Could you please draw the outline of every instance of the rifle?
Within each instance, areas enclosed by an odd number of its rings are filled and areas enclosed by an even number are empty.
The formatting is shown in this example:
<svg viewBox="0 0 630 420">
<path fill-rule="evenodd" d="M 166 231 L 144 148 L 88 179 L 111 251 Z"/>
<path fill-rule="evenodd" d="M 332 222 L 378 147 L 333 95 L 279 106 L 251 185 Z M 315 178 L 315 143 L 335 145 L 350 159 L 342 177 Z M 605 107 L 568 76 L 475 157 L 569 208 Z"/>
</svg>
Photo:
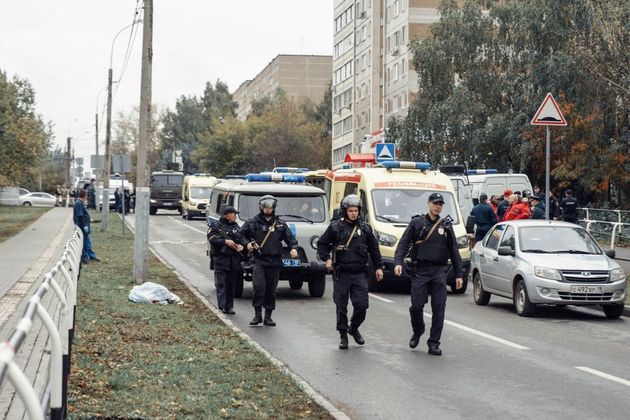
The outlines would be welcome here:
<svg viewBox="0 0 630 420">
<path fill-rule="evenodd" d="M 214 227 L 220 236 L 226 240 L 233 240 L 229 235 L 229 234 L 225 232 L 215 223 L 210 228 L 209 226 L 208 235 L 209 235 L 212 228 Z M 214 254 L 213 250 L 214 248 L 211 244 L 210 246 L 210 250 L 209 254 L 210 258 L 210 268 L 214 270 Z M 241 257 L 241 258 L 245 259 L 246 257 L 241 251 L 237 251 L 235 250 Z M 213 235 L 212 237 L 208 236 L 208 241 L 217 235 Z"/>
</svg>

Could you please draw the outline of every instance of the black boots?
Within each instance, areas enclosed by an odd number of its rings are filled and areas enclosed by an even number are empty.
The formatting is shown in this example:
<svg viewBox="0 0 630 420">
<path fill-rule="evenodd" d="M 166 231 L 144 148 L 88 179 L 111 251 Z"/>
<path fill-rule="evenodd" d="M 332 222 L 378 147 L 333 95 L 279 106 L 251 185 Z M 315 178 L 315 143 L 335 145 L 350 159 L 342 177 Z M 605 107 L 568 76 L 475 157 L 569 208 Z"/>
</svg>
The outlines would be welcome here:
<svg viewBox="0 0 630 420">
<path fill-rule="evenodd" d="M 420 335 L 414 333 L 411 338 L 409 342 L 409 347 L 412 348 L 412 349 L 417 347 L 419 343 L 420 337 Z"/>
<path fill-rule="evenodd" d="M 421 311 L 416 311 L 410 308 L 410 313 L 411 321 L 413 332 L 413 334 L 409 342 L 409 345 L 412 349 L 417 347 L 421 336 L 425 330 L 423 319 L 423 315 Z"/>
<path fill-rule="evenodd" d="M 271 319 L 272 310 L 268 309 L 265 309 L 265 314 L 263 324 L 266 326 L 276 326 L 276 323 Z"/>
<path fill-rule="evenodd" d="M 432 344 L 432 343 L 428 345 L 428 354 L 439 356 L 443 355 L 442 354 L 442 352 L 438 344 Z"/>
<path fill-rule="evenodd" d="M 352 336 L 357 344 L 361 345 L 365 344 L 365 340 L 364 339 L 360 333 L 357 327 L 350 326 L 348 333 Z"/>
<path fill-rule="evenodd" d="M 263 322 L 262 315 L 262 308 L 260 307 L 255 307 L 255 315 L 253 319 L 251 320 L 249 324 L 252 326 L 258 325 Z"/>
<path fill-rule="evenodd" d="M 340 331 L 340 338 L 339 349 L 348 349 L 348 333 L 345 331 Z"/>
</svg>

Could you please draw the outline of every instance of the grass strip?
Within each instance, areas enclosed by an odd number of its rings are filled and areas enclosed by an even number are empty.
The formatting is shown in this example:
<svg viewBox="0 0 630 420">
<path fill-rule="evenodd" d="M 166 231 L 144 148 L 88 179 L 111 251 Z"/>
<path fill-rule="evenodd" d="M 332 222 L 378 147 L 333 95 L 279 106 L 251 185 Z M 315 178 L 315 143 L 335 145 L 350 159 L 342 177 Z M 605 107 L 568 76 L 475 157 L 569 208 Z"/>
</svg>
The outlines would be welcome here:
<svg viewBox="0 0 630 420">
<path fill-rule="evenodd" d="M 5 241 L 20 232 L 26 227 L 35 221 L 45 213 L 51 209 L 49 208 L 37 208 L 21 206 L 0 206 L 0 242 Z"/>
<path fill-rule="evenodd" d="M 80 280 L 72 368 L 69 383 L 69 418 L 225 418 L 332 418 L 329 414 L 304 393 L 291 378 L 284 374 L 261 354 L 219 320 L 170 270 L 151 255 L 149 265 L 151 281 L 164 285 L 184 301 L 184 305 L 155 305 L 139 304 L 128 301 L 128 294 L 132 286 L 133 236 L 128 230 L 122 237 L 120 218 L 111 216 L 108 233 L 94 229 L 92 236 L 93 246 L 101 261 L 84 266 Z"/>
</svg>

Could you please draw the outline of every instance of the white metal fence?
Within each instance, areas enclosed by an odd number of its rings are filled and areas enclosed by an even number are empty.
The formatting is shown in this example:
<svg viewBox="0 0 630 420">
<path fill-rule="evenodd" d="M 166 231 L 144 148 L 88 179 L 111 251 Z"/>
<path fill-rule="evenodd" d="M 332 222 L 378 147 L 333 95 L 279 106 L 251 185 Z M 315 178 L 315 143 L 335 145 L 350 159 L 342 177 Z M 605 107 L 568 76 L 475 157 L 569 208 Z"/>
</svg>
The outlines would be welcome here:
<svg viewBox="0 0 630 420">
<path fill-rule="evenodd" d="M 29 300 L 22 317 L 7 341 L 0 343 L 0 389 L 6 378 L 12 384 L 23 403 L 26 411 L 31 420 L 36 420 L 48 418 L 61 419 L 65 417 L 67 402 L 67 384 L 69 373 L 72 342 L 74 333 L 74 323 L 81 255 L 83 246 L 83 235 L 80 229 L 75 228 L 72 237 L 66 244 L 61 257 L 49 272 L 44 275 L 41 283 Z M 16 357 L 29 332 L 33 332 L 33 325 L 36 317 L 40 319 L 48 334 L 48 338 L 53 346 L 49 360 L 48 375 L 45 388 L 42 395 L 38 395 L 35 386 L 35 378 L 29 378 L 16 361 Z M 42 301 L 45 295 L 51 290 L 55 293 L 51 296 L 58 304 L 46 308 Z M 54 320 L 54 313 L 61 312 L 56 323 Z M 41 352 L 45 352 L 46 346 L 41 346 Z"/>
<path fill-rule="evenodd" d="M 630 245 L 630 211 L 589 208 L 580 208 L 578 214 L 580 224 L 584 226 L 596 239 L 609 243 L 611 249 L 621 246 L 626 246 Z"/>
</svg>

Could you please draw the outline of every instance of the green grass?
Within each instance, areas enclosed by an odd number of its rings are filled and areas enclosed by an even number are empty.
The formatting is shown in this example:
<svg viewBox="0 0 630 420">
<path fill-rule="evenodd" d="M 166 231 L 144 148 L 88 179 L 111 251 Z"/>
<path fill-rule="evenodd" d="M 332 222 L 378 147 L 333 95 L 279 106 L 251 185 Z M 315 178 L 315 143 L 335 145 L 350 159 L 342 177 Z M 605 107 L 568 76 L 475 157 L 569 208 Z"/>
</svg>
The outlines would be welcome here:
<svg viewBox="0 0 630 420">
<path fill-rule="evenodd" d="M 50 210 L 50 208 L 38 208 L 18 206 L 0 206 L 0 242 L 5 241 L 18 233 L 35 221 L 46 212 Z"/>
<path fill-rule="evenodd" d="M 131 303 L 127 297 L 132 285 L 132 255 L 133 239 L 128 230 L 123 238 L 119 217 L 111 216 L 109 232 L 103 233 L 95 229 L 92 236 L 94 249 L 102 261 L 85 266 L 81 274 L 72 369 L 69 384 L 69 418 L 189 418 L 200 419 L 224 417 L 237 418 L 330 418 L 329 414 L 306 395 L 293 381 L 215 317 L 171 271 L 151 255 L 150 264 L 151 281 L 164 285 L 184 300 L 184 305 L 151 305 Z"/>
</svg>

